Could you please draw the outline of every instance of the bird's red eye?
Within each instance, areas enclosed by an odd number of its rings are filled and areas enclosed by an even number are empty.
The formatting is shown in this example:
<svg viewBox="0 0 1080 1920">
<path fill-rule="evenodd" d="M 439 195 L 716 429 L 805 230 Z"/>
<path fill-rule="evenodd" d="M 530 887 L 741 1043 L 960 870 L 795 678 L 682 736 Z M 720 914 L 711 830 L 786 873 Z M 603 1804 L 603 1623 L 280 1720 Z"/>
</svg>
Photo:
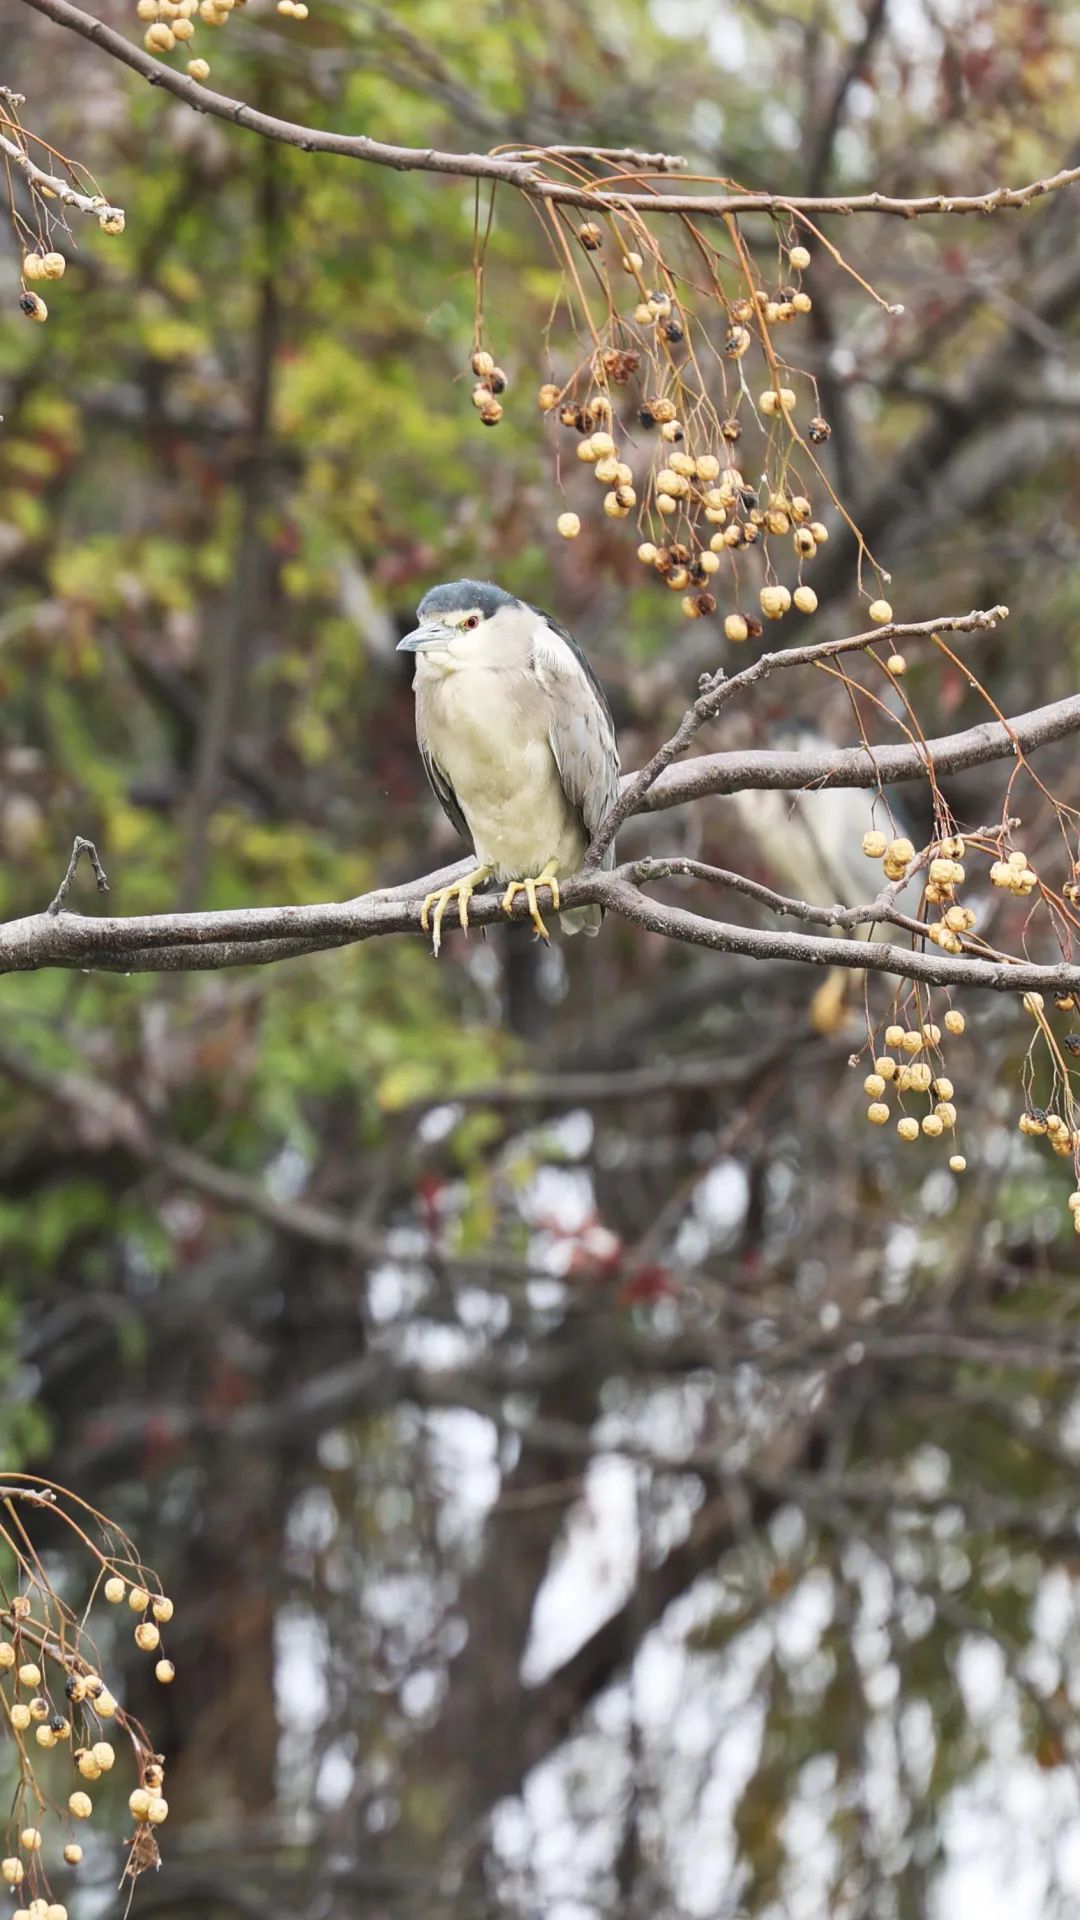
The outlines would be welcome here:
<svg viewBox="0 0 1080 1920">
<path fill-rule="evenodd" d="M 479 623 L 479 616 L 475 614 L 470 614 L 462 623 L 465 630 L 471 630 L 476 628 Z"/>
</svg>

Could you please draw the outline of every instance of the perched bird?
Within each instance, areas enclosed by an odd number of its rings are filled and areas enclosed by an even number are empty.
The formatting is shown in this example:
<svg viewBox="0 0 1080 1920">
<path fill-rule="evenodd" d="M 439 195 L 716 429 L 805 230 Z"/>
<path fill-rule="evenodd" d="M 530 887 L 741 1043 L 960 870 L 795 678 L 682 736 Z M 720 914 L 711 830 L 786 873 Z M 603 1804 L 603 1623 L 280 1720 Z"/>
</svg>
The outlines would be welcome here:
<svg viewBox="0 0 1080 1920">
<path fill-rule="evenodd" d="M 546 941 L 548 934 L 537 903 L 537 886 L 549 886 L 553 911 L 560 911 L 559 880 L 577 872 L 590 841 L 618 795 L 619 761 L 612 718 L 604 692 L 572 636 L 546 614 L 491 583 L 464 580 L 431 588 L 418 606 L 418 628 L 400 641 L 398 650 L 415 654 L 416 725 L 419 748 L 432 789 L 459 834 L 473 842 L 478 865 L 468 876 L 425 897 L 421 923 L 427 931 L 430 911 L 434 950 L 438 953 L 444 912 L 456 897 L 461 928 L 467 929 L 469 898 L 490 878 L 504 884 L 503 910 L 510 913 L 517 894 L 524 891 L 535 931 Z M 563 914 L 565 931 L 598 933 L 603 910 L 592 904 Z M 607 848 L 602 865 L 613 865 L 613 847 Z"/>
</svg>

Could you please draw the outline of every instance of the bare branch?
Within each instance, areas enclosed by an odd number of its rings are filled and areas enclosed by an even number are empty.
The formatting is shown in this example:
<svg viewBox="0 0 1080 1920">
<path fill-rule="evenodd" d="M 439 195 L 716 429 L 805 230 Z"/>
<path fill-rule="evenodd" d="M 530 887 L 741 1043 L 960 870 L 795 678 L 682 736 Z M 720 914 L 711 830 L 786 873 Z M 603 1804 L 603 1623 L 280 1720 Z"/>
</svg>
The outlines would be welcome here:
<svg viewBox="0 0 1080 1920">
<path fill-rule="evenodd" d="M 80 193 L 60 177 L 46 173 L 31 160 L 25 147 L 0 132 L 0 149 L 23 174 L 32 187 L 76 210 L 93 216 L 101 222 L 106 220 L 123 222 L 125 217 L 122 209 L 110 205 L 101 197 Z"/>
<path fill-rule="evenodd" d="M 751 790 L 795 791 L 803 789 L 868 788 L 925 778 L 931 763 L 937 777 L 961 773 L 997 760 L 1033 751 L 1080 731 L 1080 695 L 1072 695 L 1016 717 L 1007 723 L 984 722 L 960 732 L 927 740 L 926 744 L 875 746 L 871 755 L 861 748 L 788 751 L 753 750 L 700 755 L 680 767 L 668 767 L 641 799 L 638 811 L 664 811 L 699 798 Z"/>
<path fill-rule="evenodd" d="M 419 934 L 420 902 L 431 889 L 430 877 L 417 881 L 414 897 L 402 900 L 369 893 L 350 902 L 120 918 L 38 914 L 0 926 L 0 973 L 63 967 L 126 972 L 193 971 L 266 963 L 391 934 Z M 813 966 L 867 969 L 952 988 L 969 987 L 998 992 L 1080 993 L 1080 966 L 1000 962 L 916 953 L 891 944 L 759 930 L 711 920 L 678 907 L 650 900 L 640 890 L 639 879 L 651 877 L 648 862 L 604 872 L 584 872 L 562 884 L 563 908 L 596 903 L 648 931 L 718 952 L 743 954 L 758 960 L 792 960 Z M 499 895 L 475 895 L 470 905 L 470 924 L 478 928 L 502 923 L 505 918 Z M 515 902 L 511 918 L 528 918 L 524 900 Z M 666 875 L 678 862 L 659 862 Z"/>
<path fill-rule="evenodd" d="M 1009 613 L 1005 606 L 915 623 L 889 623 L 860 634 L 759 656 L 752 665 L 727 679 L 722 673 L 713 677 L 695 703 L 687 711 L 675 733 L 623 788 L 617 801 L 599 827 L 583 863 L 586 871 L 598 865 L 624 820 L 639 809 L 649 789 L 672 762 L 683 754 L 703 725 L 713 719 L 731 699 L 774 672 L 791 667 L 816 664 L 850 652 L 864 650 L 880 640 L 898 641 L 930 637 L 937 631 L 967 632 L 993 630 Z"/>
<path fill-rule="evenodd" d="M 989 214 L 1001 209 L 1020 207 L 1080 180 L 1080 168 L 1072 168 L 1016 188 L 1000 187 L 975 195 L 938 195 L 904 200 L 874 192 L 851 196 L 786 196 L 738 191 L 721 194 L 620 192 L 550 179 L 541 170 L 547 157 L 558 163 L 560 150 L 537 149 L 530 160 L 507 154 L 456 153 L 396 146 L 361 135 L 348 135 L 312 128 L 262 112 L 244 102 L 221 95 L 174 70 L 68 0 L 22 0 L 45 17 L 81 35 L 145 78 L 193 107 L 268 138 L 307 152 L 323 152 L 403 171 L 418 171 L 506 183 L 534 199 L 610 212 L 690 213 L 699 217 L 757 213 L 853 214 L 867 212 L 912 218 L 933 214 Z M 633 156 L 626 177 L 641 180 L 653 169 L 637 166 Z M 662 156 L 662 172 L 670 171 L 672 156 Z"/>
</svg>

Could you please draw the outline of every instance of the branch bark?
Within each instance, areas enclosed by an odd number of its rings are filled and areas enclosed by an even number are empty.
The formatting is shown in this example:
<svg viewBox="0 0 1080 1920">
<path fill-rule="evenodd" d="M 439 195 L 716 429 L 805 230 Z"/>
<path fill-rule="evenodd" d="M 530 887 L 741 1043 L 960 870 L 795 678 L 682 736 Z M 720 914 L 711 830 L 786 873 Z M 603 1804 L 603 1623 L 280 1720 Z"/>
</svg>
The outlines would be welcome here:
<svg viewBox="0 0 1080 1920">
<path fill-rule="evenodd" d="M 1007 722 L 985 722 L 953 734 L 929 739 L 926 744 L 874 746 L 872 753 L 860 748 L 789 751 L 753 750 L 703 755 L 661 773 L 639 804 L 639 811 L 662 811 L 701 798 L 750 790 L 796 791 L 806 788 L 871 788 L 925 778 L 929 762 L 938 777 L 961 773 L 997 760 L 1031 752 L 1080 731 L 1080 695 L 1072 695 L 1030 711 Z"/>
<path fill-rule="evenodd" d="M 0 926 L 0 974 L 57 967 L 130 973 L 196 971 L 268 963 L 391 934 L 420 934 L 420 907 L 435 875 L 416 882 L 414 895 L 401 899 L 370 893 L 348 902 L 122 918 L 37 914 Z M 646 931 L 717 952 L 890 974 L 931 985 L 998 992 L 1080 993 L 1080 965 L 979 960 L 918 952 L 891 944 L 750 928 L 718 921 L 647 897 L 640 889 L 650 880 L 670 876 L 678 861 L 637 862 L 603 873 L 581 873 L 560 887 L 564 909 L 596 903 Z M 475 895 L 470 905 L 470 925 L 475 928 L 503 923 L 504 915 L 499 895 Z M 527 905 L 516 900 L 512 918 L 527 919 Z"/>
<path fill-rule="evenodd" d="M 933 214 L 988 214 L 1006 208 L 1018 208 L 1080 180 L 1080 168 L 1072 168 L 1016 188 L 1000 187 L 975 195 L 939 195 L 902 199 L 873 192 L 850 196 L 783 196 L 766 193 L 660 193 L 587 187 L 549 178 L 541 170 L 548 156 L 542 148 L 530 160 L 504 154 L 457 153 L 401 147 L 368 138 L 317 129 L 261 112 L 244 102 L 228 98 L 175 71 L 69 0 L 22 0 L 45 17 L 80 35 L 155 85 L 198 110 L 305 152 L 322 152 L 402 171 L 418 171 L 508 184 L 533 199 L 609 212 L 690 213 L 698 217 L 758 213 L 852 214 L 870 212 L 910 219 Z M 628 155 L 625 178 L 641 180 L 670 170 L 670 156 L 657 156 L 667 163 L 655 169 L 634 165 L 639 156 Z M 610 150 L 596 149 L 597 157 L 610 157 Z"/>
</svg>

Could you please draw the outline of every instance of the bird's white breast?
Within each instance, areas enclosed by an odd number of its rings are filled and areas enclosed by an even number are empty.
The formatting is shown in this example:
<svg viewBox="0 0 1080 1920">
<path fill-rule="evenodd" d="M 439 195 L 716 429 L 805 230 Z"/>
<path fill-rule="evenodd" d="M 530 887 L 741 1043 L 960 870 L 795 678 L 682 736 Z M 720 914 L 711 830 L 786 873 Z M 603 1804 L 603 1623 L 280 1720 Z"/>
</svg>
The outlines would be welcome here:
<svg viewBox="0 0 1080 1920">
<path fill-rule="evenodd" d="M 537 874 L 553 859 L 562 875 L 578 868 L 586 843 L 578 816 L 567 801 L 547 735 L 547 714 L 527 675 L 517 670 L 474 668 L 447 672 L 419 657 L 416 684 L 418 720 L 423 741 L 452 787 L 471 832 L 478 859 L 505 879 Z"/>
</svg>

